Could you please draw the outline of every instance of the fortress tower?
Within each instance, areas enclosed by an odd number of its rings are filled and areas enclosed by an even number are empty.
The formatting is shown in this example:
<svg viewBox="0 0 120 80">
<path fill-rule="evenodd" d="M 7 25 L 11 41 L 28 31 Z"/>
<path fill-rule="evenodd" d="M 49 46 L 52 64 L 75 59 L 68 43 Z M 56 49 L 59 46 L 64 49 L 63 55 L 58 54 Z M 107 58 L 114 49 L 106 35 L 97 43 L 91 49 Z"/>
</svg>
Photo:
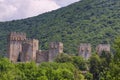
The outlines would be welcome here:
<svg viewBox="0 0 120 80">
<path fill-rule="evenodd" d="M 101 56 L 102 51 L 109 52 L 110 52 L 110 45 L 108 44 L 99 44 L 96 48 L 96 50 L 99 56 L 100 54 Z"/>
<path fill-rule="evenodd" d="M 22 50 L 22 41 L 26 40 L 26 34 L 25 33 L 13 32 L 11 33 L 10 34 L 8 38 L 8 57 L 12 62 L 16 62 L 20 60 L 20 53 Z"/>
<path fill-rule="evenodd" d="M 49 46 L 49 54 L 48 55 L 49 59 L 47 60 L 52 61 L 53 61 L 57 55 L 63 53 L 63 43 L 59 42 L 51 42 Z"/>
<path fill-rule="evenodd" d="M 91 45 L 86 43 L 81 43 L 79 47 L 79 51 L 78 56 L 81 56 L 86 59 L 90 59 L 89 58 L 91 55 Z"/>
<path fill-rule="evenodd" d="M 35 39 L 29 39 L 25 41 L 24 41 L 22 45 L 22 50 L 21 61 L 23 62 L 32 61 L 36 61 L 36 54 L 38 50 L 39 46 L 39 41 Z"/>
</svg>

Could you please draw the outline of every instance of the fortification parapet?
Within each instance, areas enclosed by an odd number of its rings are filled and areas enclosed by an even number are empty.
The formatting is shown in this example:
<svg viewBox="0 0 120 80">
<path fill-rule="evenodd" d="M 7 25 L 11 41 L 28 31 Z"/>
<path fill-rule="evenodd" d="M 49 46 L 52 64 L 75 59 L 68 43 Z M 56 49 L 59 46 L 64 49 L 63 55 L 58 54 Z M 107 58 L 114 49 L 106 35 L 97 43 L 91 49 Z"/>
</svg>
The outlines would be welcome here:
<svg viewBox="0 0 120 80">
<path fill-rule="evenodd" d="M 18 41 L 23 40 L 21 41 L 26 40 L 26 34 L 21 32 L 11 32 L 9 36 L 9 40 L 14 40 Z"/>
<path fill-rule="evenodd" d="M 108 52 L 110 52 L 110 44 L 99 44 L 96 48 L 96 53 L 97 51 L 98 55 L 102 55 L 101 54 L 103 51 Z"/>
<path fill-rule="evenodd" d="M 51 42 L 49 46 L 49 49 L 58 49 L 59 54 L 60 53 L 63 53 L 63 43 L 61 42 Z"/>
<path fill-rule="evenodd" d="M 91 55 L 91 44 L 87 43 L 81 43 L 78 50 L 79 50 L 78 56 L 82 56 L 83 58 L 88 59 Z"/>
<path fill-rule="evenodd" d="M 51 42 L 49 46 L 49 61 L 53 61 L 57 55 L 63 53 L 63 43 L 59 42 Z"/>
<path fill-rule="evenodd" d="M 18 61 L 20 57 L 20 53 L 22 52 L 22 43 L 25 39 L 26 41 L 26 34 L 24 33 L 16 32 L 12 32 L 10 33 L 8 39 L 9 37 L 8 42 L 8 58 L 13 62 L 17 62 Z"/>
<path fill-rule="evenodd" d="M 27 40 L 23 42 L 22 47 L 22 53 L 21 60 L 22 62 L 31 61 L 36 61 L 36 54 L 39 48 L 39 41 L 36 39 L 27 39 Z"/>
</svg>

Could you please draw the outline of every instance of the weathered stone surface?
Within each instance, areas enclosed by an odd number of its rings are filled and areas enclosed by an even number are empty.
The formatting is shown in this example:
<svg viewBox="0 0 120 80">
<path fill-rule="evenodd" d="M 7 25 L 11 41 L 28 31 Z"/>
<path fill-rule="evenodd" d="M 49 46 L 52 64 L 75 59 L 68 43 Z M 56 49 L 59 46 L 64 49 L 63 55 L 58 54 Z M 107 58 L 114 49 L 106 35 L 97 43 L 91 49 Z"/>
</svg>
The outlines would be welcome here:
<svg viewBox="0 0 120 80">
<path fill-rule="evenodd" d="M 34 61 L 38 63 L 50 61 L 53 61 L 57 55 L 63 53 L 63 43 L 59 42 L 51 42 L 49 45 L 49 50 L 39 50 L 39 40 L 35 39 L 28 39 L 26 38 L 26 34 L 24 33 L 13 32 L 11 33 L 10 34 L 8 38 L 8 57 L 12 62 L 16 62 L 20 61 L 21 62 Z M 87 60 L 91 55 L 91 44 L 85 43 L 81 43 L 78 50 L 79 54 L 78 52 L 78 56 L 81 56 Z M 96 50 L 99 56 L 100 54 L 101 56 L 102 51 L 105 51 L 110 52 L 110 45 L 108 44 L 99 44 L 96 48 Z"/>
<path fill-rule="evenodd" d="M 81 43 L 78 50 L 79 50 L 78 56 L 82 56 L 83 58 L 88 59 L 91 55 L 91 44 L 85 43 Z"/>
<path fill-rule="evenodd" d="M 36 61 L 37 63 L 48 62 L 48 57 L 49 51 L 48 50 L 44 50 L 43 52 L 43 50 L 39 50 L 36 55 Z"/>
<path fill-rule="evenodd" d="M 49 46 L 49 57 L 48 55 L 49 59 L 47 60 L 52 61 L 53 61 L 57 55 L 63 53 L 63 43 L 59 42 L 51 42 Z"/>
<path fill-rule="evenodd" d="M 110 52 L 110 44 L 99 44 L 96 48 L 96 53 L 97 51 L 98 55 L 101 55 L 102 51 L 109 52 Z"/>
<path fill-rule="evenodd" d="M 22 62 L 31 61 L 36 61 L 36 54 L 38 50 L 39 46 L 38 48 L 39 44 L 38 46 L 39 42 L 39 41 L 35 39 L 27 39 L 27 40 L 23 42 L 22 47 L 22 53 L 21 60 Z"/>
<path fill-rule="evenodd" d="M 26 34 L 25 33 L 21 33 L 14 32 L 10 33 L 8 40 L 9 41 L 8 44 L 8 57 L 12 62 L 16 62 L 19 61 L 20 56 L 20 52 L 22 52 L 22 43 L 25 39 L 26 41 Z"/>
<path fill-rule="evenodd" d="M 8 58 L 13 62 L 19 62 L 17 61 L 21 62 L 36 61 L 38 63 L 49 61 L 53 61 L 56 56 L 60 53 L 63 53 L 63 44 L 60 42 L 52 42 L 51 41 L 49 50 L 43 51 L 39 50 L 39 41 L 35 39 L 28 39 L 26 38 L 26 34 L 24 33 L 13 32 L 11 33 L 10 33 L 8 41 L 9 42 L 8 45 Z"/>
</svg>

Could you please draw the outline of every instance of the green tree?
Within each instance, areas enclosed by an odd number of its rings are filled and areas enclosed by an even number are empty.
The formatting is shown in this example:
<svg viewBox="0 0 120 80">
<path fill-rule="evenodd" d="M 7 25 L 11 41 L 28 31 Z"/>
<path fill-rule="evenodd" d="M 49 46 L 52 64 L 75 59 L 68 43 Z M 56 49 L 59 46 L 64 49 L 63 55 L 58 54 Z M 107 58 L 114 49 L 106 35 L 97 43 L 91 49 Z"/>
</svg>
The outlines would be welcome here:
<svg viewBox="0 0 120 80">
<path fill-rule="evenodd" d="M 89 80 L 93 80 L 93 75 L 91 73 L 87 72 L 85 75 L 85 79 Z"/>
<path fill-rule="evenodd" d="M 69 63 L 58 63 L 52 62 L 54 63 L 43 63 L 39 65 L 38 71 L 39 73 L 38 72 L 39 77 L 44 76 L 46 76 L 46 79 L 51 80 L 75 80 L 73 79 L 78 80 L 84 80 L 84 76 L 80 73 L 80 71 L 76 69 L 76 68 L 73 64 Z"/>
<path fill-rule="evenodd" d="M 18 79 L 23 76 L 18 75 L 22 73 L 16 68 L 14 64 L 10 62 L 7 58 L 0 58 L 0 80 L 17 80 L 15 79 L 20 80 Z"/>
<path fill-rule="evenodd" d="M 109 76 L 108 77 L 109 80 L 120 80 L 120 37 L 117 37 L 114 42 L 114 46 L 113 44 L 115 52 L 114 54 L 114 58 L 110 65 L 110 70 L 108 72 Z"/>
<path fill-rule="evenodd" d="M 83 60 L 85 59 L 79 56 L 73 56 L 73 63 L 78 69 L 83 71 L 87 70 L 88 65 L 87 67 L 87 61 L 85 60 Z"/>
<path fill-rule="evenodd" d="M 20 63 L 16 64 L 16 67 L 23 73 L 20 73 L 26 77 L 23 77 L 23 79 L 28 80 L 37 80 L 37 67 L 36 63 L 32 62 L 27 62 L 25 63 Z"/>
<path fill-rule="evenodd" d="M 90 73 L 94 74 L 93 75 L 93 80 L 99 80 L 100 76 L 100 68 L 101 64 L 100 66 L 101 62 L 100 58 L 97 54 L 93 54 L 90 59 Z"/>
<path fill-rule="evenodd" d="M 55 61 L 59 63 L 72 62 L 73 58 L 72 60 L 72 56 L 70 56 L 67 54 L 61 53 L 63 54 L 58 55 L 55 60 Z"/>
</svg>

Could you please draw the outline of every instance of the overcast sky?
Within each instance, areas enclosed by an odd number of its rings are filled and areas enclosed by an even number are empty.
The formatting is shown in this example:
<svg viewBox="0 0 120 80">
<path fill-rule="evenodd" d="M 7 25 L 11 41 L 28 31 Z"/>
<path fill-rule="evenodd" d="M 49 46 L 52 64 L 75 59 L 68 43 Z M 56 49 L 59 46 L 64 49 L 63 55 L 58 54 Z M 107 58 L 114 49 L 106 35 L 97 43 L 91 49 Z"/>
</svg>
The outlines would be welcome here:
<svg viewBox="0 0 120 80">
<path fill-rule="evenodd" d="M 47 12 L 53 10 L 60 8 L 64 6 L 66 6 L 72 3 L 79 1 L 80 0 L 0 0 L 0 21 L 8 21 L 12 20 L 21 19 L 34 16 Z"/>
</svg>

